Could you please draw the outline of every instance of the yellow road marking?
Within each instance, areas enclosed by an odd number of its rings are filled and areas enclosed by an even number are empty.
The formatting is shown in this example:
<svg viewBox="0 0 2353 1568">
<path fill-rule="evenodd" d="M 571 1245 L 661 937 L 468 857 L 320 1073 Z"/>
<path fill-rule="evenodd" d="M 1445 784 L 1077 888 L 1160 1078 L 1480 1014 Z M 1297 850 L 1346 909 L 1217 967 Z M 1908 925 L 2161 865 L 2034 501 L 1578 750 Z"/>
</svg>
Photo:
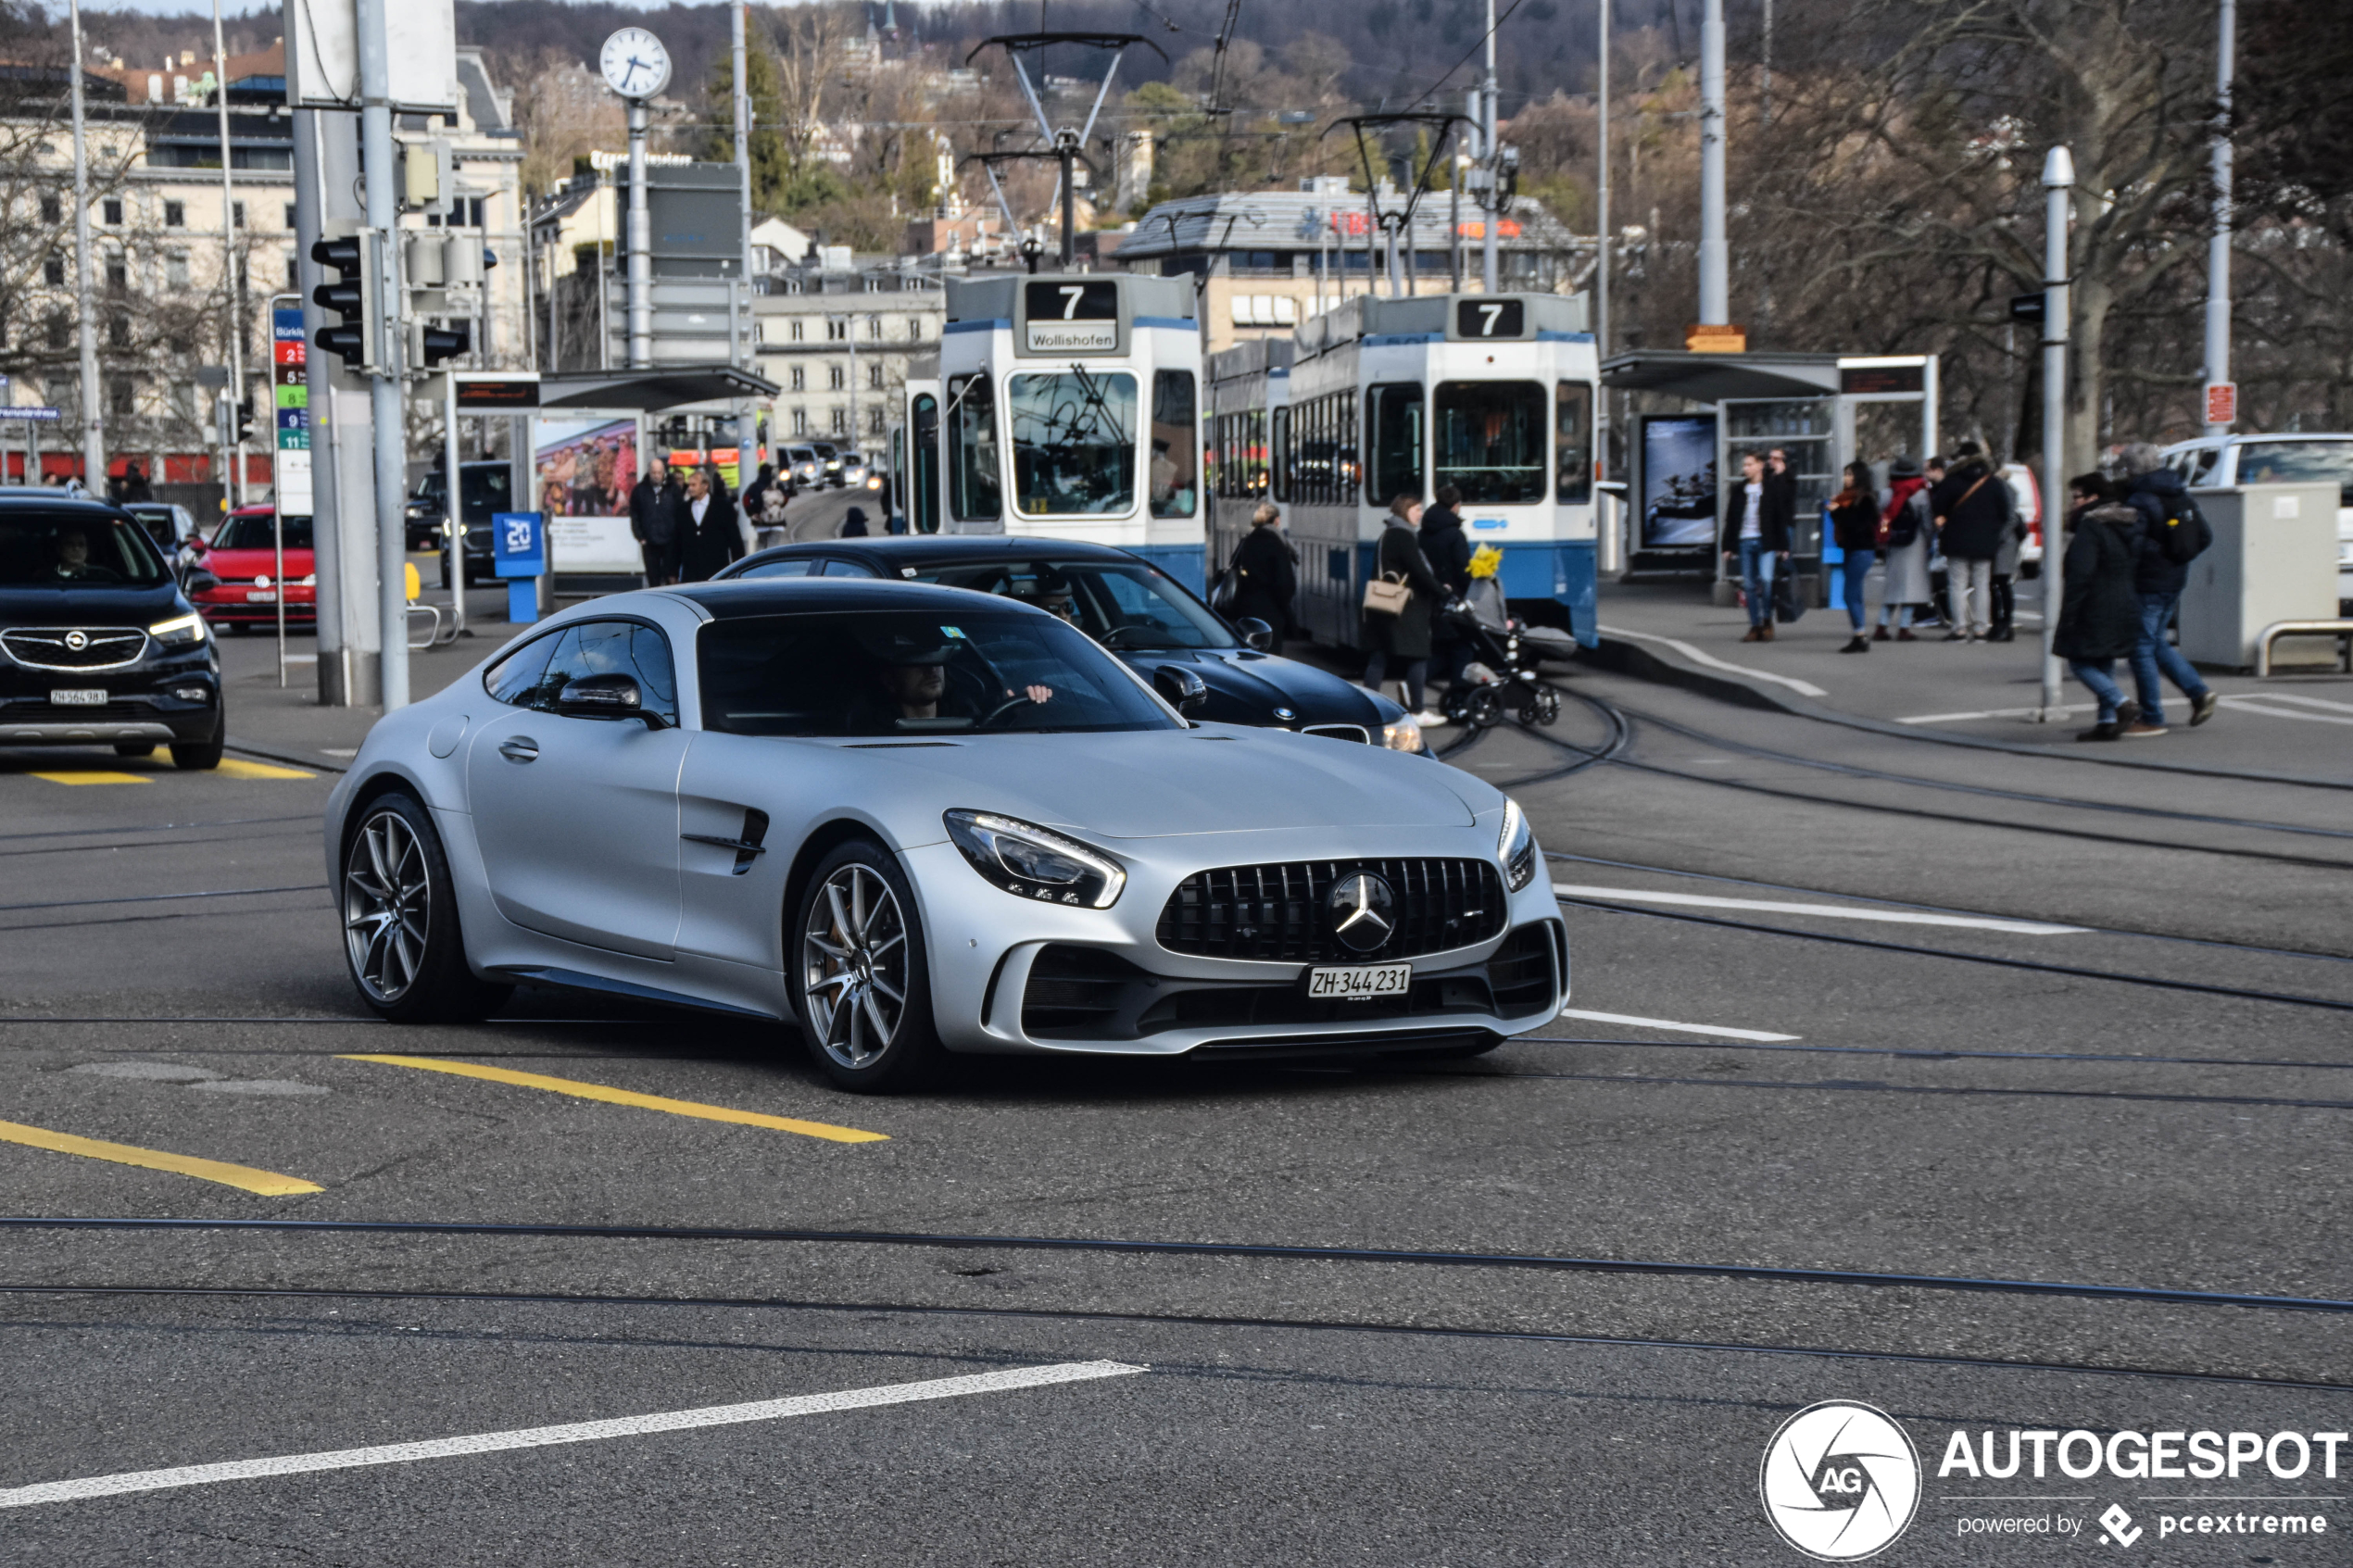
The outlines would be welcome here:
<svg viewBox="0 0 2353 1568">
<path fill-rule="evenodd" d="M 688 1117 L 771 1128 L 837 1142 L 857 1143 L 887 1140 L 888 1135 L 824 1123 L 643 1094 L 601 1085 L 459 1061 L 384 1054 L 346 1055 L 343 1060 L 393 1064 L 545 1090 L 583 1098 L 658 1110 Z"/>
<path fill-rule="evenodd" d="M 42 771 L 33 772 L 31 776 L 57 784 L 72 785 L 95 784 L 131 784 L 151 783 L 150 779 L 127 772 L 107 770 L 77 770 L 73 771 Z"/>
<path fill-rule="evenodd" d="M 217 771 L 220 775 L 243 779 L 308 779 L 316 777 L 316 773 L 296 769 L 233 759 L 223 759 L 218 765 Z"/>
<path fill-rule="evenodd" d="M 295 1177 L 246 1166 L 82 1137 L 9 1122 L 0 1122 L 0 1140 L 132 1166 L 169 1172 L 232 1186 L 262 1196 L 287 1196 L 323 1191 L 319 1185 Z"/>
</svg>

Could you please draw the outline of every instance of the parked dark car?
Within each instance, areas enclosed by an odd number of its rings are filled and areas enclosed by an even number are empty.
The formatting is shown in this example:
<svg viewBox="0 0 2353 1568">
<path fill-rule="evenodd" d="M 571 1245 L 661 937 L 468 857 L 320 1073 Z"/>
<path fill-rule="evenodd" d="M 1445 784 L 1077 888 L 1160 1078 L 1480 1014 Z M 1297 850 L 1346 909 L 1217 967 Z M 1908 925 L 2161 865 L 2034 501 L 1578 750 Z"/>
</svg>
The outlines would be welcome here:
<svg viewBox="0 0 2353 1568">
<path fill-rule="evenodd" d="M 1272 631 L 1254 619 L 1230 624 L 1174 580 L 1142 558 L 1111 546 L 1008 536 L 840 538 L 782 546 L 749 556 L 720 573 L 720 578 L 814 576 L 920 581 L 1007 596 L 1067 618 L 1166 694 L 1188 672 L 1207 687 L 1206 701 L 1194 714 L 1202 720 L 1299 731 L 1410 751 L 1425 751 L 1424 737 L 1404 710 L 1386 698 L 1324 670 L 1267 652 Z"/>
<path fill-rule="evenodd" d="M 467 532 L 464 540 L 468 583 L 494 581 L 492 515 L 515 509 L 511 504 L 511 467 L 505 459 L 461 463 L 463 520 Z M 450 587 L 450 571 L 443 542 L 447 531 L 447 494 L 445 475 L 435 470 L 420 478 L 406 505 L 407 547 L 412 552 L 445 551 L 441 586 Z"/>
<path fill-rule="evenodd" d="M 222 754 L 225 724 L 218 657 L 208 629 L 141 522 L 114 503 L 30 489 L 0 491 L 0 746 L 111 746 L 120 756 L 145 756 L 165 744 L 182 769 L 217 768 Z M 209 574 L 197 574 L 193 585 L 210 583 Z"/>
</svg>

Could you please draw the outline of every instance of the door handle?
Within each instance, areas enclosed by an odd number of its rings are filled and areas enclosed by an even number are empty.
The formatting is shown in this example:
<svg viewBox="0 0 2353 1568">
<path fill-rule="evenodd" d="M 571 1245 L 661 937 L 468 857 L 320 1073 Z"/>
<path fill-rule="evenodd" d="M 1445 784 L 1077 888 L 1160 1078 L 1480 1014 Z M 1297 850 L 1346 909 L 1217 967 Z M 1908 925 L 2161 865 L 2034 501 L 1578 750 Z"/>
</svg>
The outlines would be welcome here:
<svg viewBox="0 0 2353 1568">
<path fill-rule="evenodd" d="M 498 746 L 499 753 L 512 763 L 527 763 L 535 760 L 539 753 L 535 741 L 527 736 L 510 736 Z"/>
</svg>

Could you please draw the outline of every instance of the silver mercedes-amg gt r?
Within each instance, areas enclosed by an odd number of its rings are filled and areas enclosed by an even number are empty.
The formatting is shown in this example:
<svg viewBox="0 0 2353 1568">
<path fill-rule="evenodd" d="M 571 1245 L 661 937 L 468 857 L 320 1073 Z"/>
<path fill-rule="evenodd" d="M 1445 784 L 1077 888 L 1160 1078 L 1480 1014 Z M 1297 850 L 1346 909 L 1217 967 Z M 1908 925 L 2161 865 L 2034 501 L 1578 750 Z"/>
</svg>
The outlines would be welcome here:
<svg viewBox="0 0 2353 1568">
<path fill-rule="evenodd" d="M 1154 1055 L 1406 1050 L 1471 1055 L 1550 1021 L 1568 992 L 1567 939 L 1530 827 L 1514 802 L 1475 776 L 1349 740 L 1189 721 L 1201 683 L 1179 664 L 1145 678 L 1053 616 L 990 596 L 917 584 L 768 579 L 636 592 L 582 604 L 538 624 L 449 688 L 378 723 L 328 805 L 324 842 L 356 985 L 373 1010 L 398 1022 L 478 1017 L 526 981 L 796 1022 L 816 1062 L 845 1088 L 901 1089 L 924 1078 L 946 1051 Z"/>
</svg>

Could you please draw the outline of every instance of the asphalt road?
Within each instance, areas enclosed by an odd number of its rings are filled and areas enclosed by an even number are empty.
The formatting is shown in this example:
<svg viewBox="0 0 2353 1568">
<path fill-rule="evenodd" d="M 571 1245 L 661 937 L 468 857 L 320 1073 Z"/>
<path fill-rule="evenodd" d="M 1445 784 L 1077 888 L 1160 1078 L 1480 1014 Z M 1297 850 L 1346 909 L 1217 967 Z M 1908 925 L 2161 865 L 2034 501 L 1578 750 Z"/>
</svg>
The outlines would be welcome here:
<svg viewBox="0 0 2353 1568">
<path fill-rule="evenodd" d="M 317 832 L 336 720 L 274 695 L 267 643 L 229 643 L 235 733 L 266 728 L 300 769 L 252 756 L 217 776 L 66 751 L 0 758 L 0 1179 L 16 1216 L 501 1223 L 543 1231 L 1 1228 L 0 1562 L 1797 1563 L 1759 1504 L 1759 1462 L 1782 1422 L 1818 1400 L 1864 1400 L 1898 1421 L 1919 1453 L 1920 1499 L 1883 1562 L 2345 1562 L 2353 1442 L 2325 1474 L 2317 1434 L 2353 1428 L 2347 1136 L 2353 1121 L 2353 817 L 2346 793 L 2169 775 L 1888 739 L 1579 671 L 1553 742 L 1501 729 L 1451 759 L 1512 789 L 1536 821 L 1572 933 L 1573 1014 L 1481 1060 L 1379 1068 L 978 1062 L 927 1096 L 869 1100 L 829 1090 L 786 1033 L 530 990 L 479 1027 L 405 1030 L 368 1020 L 344 979 Z M 1969 1474 L 1950 1448 L 2014 1431 L 2120 1432 L 2300 1433 L 2311 1462 L 2203 1478 Z M 1251 1244 L 1317 1256 L 1038 1248 L 1018 1238 Z M 560 1225 L 796 1231 L 799 1237 L 547 1235 Z M 207 1464 L 231 1471 L 47 1493 L 41 1486 Z M 2131 1287 L 2121 1295 L 1958 1288 L 1970 1281 Z M 413 1443 L 330 1467 L 244 1463 Z M 1692 1273 L 1527 1265 L 1526 1257 L 1685 1266 Z M 2200 1516 L 2252 1518 L 2260 1541 L 2198 1532 Z M 2300 1298 L 2306 1310 L 2145 1293 Z"/>
</svg>

